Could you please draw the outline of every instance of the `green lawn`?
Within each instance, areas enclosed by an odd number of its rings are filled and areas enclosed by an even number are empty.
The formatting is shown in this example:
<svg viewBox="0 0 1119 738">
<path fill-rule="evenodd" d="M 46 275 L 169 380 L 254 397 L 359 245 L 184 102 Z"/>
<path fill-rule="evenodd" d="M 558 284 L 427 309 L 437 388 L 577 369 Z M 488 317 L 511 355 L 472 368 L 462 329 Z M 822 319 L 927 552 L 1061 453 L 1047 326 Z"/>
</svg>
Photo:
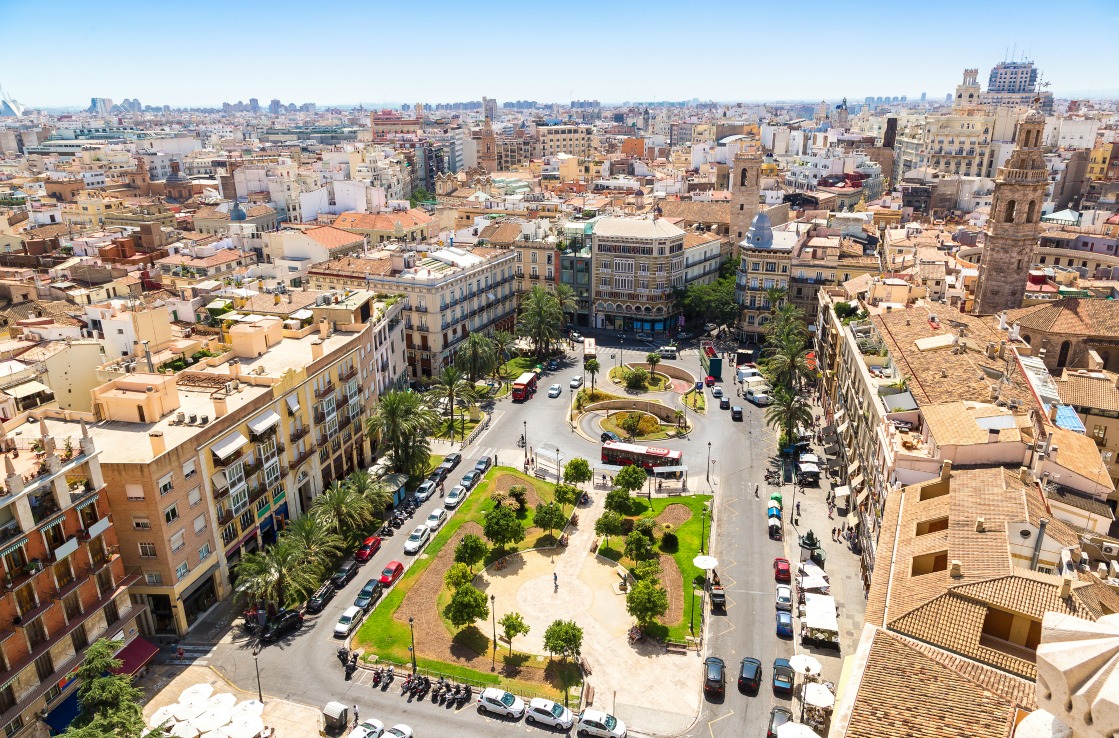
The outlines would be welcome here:
<svg viewBox="0 0 1119 738">
<path fill-rule="evenodd" d="M 515 379 L 522 374 L 533 370 L 539 362 L 533 356 L 519 356 L 509 360 L 504 364 L 503 371 L 505 377 L 510 380 Z"/>
<path fill-rule="evenodd" d="M 647 389 L 642 391 L 664 391 L 670 386 L 671 382 L 670 378 L 663 374 L 658 373 L 650 374 Z M 616 367 L 610 368 L 609 375 L 609 379 L 614 383 L 618 385 L 624 386 L 624 380 L 627 367 Z"/>
<path fill-rule="evenodd" d="M 648 435 L 640 435 L 634 440 L 639 441 L 644 441 L 661 440 L 677 436 L 673 425 L 660 424 L 658 431 Z M 601 425 L 603 430 L 613 432 L 624 438 L 628 437 L 628 434 L 615 424 L 615 419 L 620 413 L 615 414 L 603 419 Z"/>
<path fill-rule="evenodd" d="M 683 402 L 687 405 L 688 409 L 701 414 L 706 414 L 706 404 L 705 393 L 702 391 L 696 391 L 694 388 L 683 395 Z"/>
</svg>

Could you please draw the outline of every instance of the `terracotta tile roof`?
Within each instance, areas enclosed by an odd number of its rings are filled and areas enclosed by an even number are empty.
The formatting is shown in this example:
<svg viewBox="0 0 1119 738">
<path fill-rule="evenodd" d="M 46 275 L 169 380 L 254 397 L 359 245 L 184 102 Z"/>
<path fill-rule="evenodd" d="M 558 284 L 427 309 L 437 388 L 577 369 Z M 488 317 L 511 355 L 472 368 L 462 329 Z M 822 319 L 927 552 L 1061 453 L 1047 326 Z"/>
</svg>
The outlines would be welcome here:
<svg viewBox="0 0 1119 738">
<path fill-rule="evenodd" d="M 1086 435 L 1055 426 L 1051 429 L 1053 433 L 1053 444 L 1058 449 L 1056 454 L 1051 455 L 1050 460 L 1057 465 L 1114 490 L 1114 485 L 1094 440 Z"/>
<path fill-rule="evenodd" d="M 195 257 L 188 254 L 175 254 L 156 260 L 156 264 L 179 265 L 197 267 L 210 267 L 234 262 L 240 259 L 249 258 L 249 255 L 234 249 L 223 249 L 212 255 L 204 257 Z"/>
<path fill-rule="evenodd" d="M 1014 423 L 1012 427 L 997 428 L 998 442 L 1022 442 L 1024 438 L 1023 431 L 1031 428 L 1027 416 L 1020 414 L 1014 414 L 1010 411 L 992 404 L 956 401 L 942 404 L 922 406 L 921 411 L 937 446 L 986 444 L 990 441 L 990 432 L 978 423 L 986 419 L 997 419 L 1006 424 Z"/>
<path fill-rule="evenodd" d="M 330 226 L 319 226 L 302 230 L 303 234 L 330 250 L 340 248 L 352 246 L 363 241 L 363 237 L 342 229 Z"/>
<path fill-rule="evenodd" d="M 663 217 L 680 218 L 689 224 L 700 223 L 716 223 L 729 225 L 730 221 L 731 209 L 729 202 L 701 202 L 666 200 L 658 203 Z"/>
<path fill-rule="evenodd" d="M 1008 324 L 1020 323 L 1023 332 L 1039 331 L 1072 335 L 1095 336 L 1113 336 L 1119 333 L 1119 302 L 1111 300 L 1075 298 L 1066 298 L 1054 302 L 1007 311 Z"/>
<path fill-rule="evenodd" d="M 309 269 L 309 274 L 329 276 L 351 277 L 363 277 L 367 275 L 389 275 L 392 270 L 392 263 L 389 252 L 379 252 L 359 258 L 355 257 L 342 257 L 319 263 Z"/>
<path fill-rule="evenodd" d="M 707 232 L 698 232 L 689 230 L 685 233 L 684 242 L 684 249 L 686 250 L 702 246 L 714 242 L 721 242 L 721 239 L 717 236 Z"/>
<path fill-rule="evenodd" d="M 246 313 L 254 313 L 282 315 L 287 315 L 300 309 L 313 305 L 317 297 L 328 292 L 317 290 L 292 290 L 280 295 L 280 302 L 276 303 L 276 294 L 259 294 L 248 298 L 239 310 Z"/>
<path fill-rule="evenodd" d="M 521 235 L 522 231 L 520 224 L 512 222 L 499 222 L 488 225 L 481 230 L 478 235 L 479 240 L 483 239 L 495 244 L 511 244 L 517 240 Z"/>
<path fill-rule="evenodd" d="M 388 213 L 361 213 L 350 211 L 341 213 L 333 223 L 334 227 L 347 230 L 384 232 L 390 233 L 395 231 L 397 222 L 403 229 L 408 230 L 424 226 L 432 223 L 433 219 L 421 210 L 412 208 L 406 211 L 396 211 Z"/>
<path fill-rule="evenodd" d="M 1113 372 L 1103 371 L 1072 370 L 1066 369 L 1061 377 L 1055 383 L 1063 403 L 1080 407 L 1119 412 L 1119 375 Z"/>
</svg>

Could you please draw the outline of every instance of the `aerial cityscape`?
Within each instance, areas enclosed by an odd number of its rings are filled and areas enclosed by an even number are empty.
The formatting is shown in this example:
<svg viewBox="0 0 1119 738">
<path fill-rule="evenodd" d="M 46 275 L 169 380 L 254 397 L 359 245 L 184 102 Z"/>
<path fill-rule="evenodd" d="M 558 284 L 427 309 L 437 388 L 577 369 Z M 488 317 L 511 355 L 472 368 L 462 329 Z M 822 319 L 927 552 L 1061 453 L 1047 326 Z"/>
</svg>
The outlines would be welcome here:
<svg viewBox="0 0 1119 738">
<path fill-rule="evenodd" d="M 0 6 L 10 37 L 0 57 L 0 571 L 0 722 L 6 738 L 362 738 L 497 737 L 523 732 L 601 738 L 944 738 L 1105 738 L 1119 733 L 1119 461 L 1119 98 L 1114 51 L 1042 19 L 1043 5 L 943 6 L 974 31 L 968 43 L 944 37 L 912 8 L 833 19 L 834 7 L 809 2 L 805 18 L 717 1 L 694 12 L 668 3 L 450 6 L 198 4 L 189 8 L 118 1 L 64 8 L 45 37 L 40 6 Z M 1119 23 L 1114 6 L 1088 1 L 1077 11 L 1107 28 Z"/>
</svg>

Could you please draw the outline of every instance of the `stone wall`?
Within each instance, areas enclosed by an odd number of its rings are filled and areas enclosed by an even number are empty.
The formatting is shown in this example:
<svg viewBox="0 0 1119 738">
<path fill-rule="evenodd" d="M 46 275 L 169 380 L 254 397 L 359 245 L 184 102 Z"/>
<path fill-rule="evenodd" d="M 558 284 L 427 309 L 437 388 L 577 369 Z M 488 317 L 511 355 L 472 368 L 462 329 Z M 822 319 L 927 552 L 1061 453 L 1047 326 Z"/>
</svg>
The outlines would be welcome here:
<svg viewBox="0 0 1119 738">
<path fill-rule="evenodd" d="M 645 400 L 625 400 L 608 400 L 585 406 L 584 411 L 610 410 L 615 411 L 630 411 L 635 410 L 645 412 L 655 416 L 664 423 L 671 424 L 676 424 L 676 408 L 656 402 Z"/>
</svg>

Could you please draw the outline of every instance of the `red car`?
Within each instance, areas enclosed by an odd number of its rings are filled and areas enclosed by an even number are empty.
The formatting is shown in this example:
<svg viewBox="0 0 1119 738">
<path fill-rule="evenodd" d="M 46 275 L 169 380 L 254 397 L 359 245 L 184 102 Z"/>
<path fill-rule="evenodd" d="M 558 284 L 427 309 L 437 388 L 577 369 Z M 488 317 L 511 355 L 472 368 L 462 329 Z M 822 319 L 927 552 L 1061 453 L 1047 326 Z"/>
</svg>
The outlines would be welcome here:
<svg viewBox="0 0 1119 738">
<path fill-rule="evenodd" d="M 375 536 L 371 536 L 364 541 L 359 548 L 354 557 L 356 561 L 361 562 L 367 561 L 381 548 L 382 539 Z"/>
<path fill-rule="evenodd" d="M 781 582 L 787 582 L 791 581 L 791 575 L 790 562 L 784 558 L 775 558 L 773 565 L 775 580 Z"/>
<path fill-rule="evenodd" d="M 705 380 L 706 386 L 710 387 L 715 385 L 717 381 L 714 376 L 708 375 Z"/>
<path fill-rule="evenodd" d="M 394 583 L 403 574 L 404 570 L 403 564 L 398 561 L 392 561 L 387 564 L 380 577 L 379 582 L 386 587 Z"/>
</svg>

